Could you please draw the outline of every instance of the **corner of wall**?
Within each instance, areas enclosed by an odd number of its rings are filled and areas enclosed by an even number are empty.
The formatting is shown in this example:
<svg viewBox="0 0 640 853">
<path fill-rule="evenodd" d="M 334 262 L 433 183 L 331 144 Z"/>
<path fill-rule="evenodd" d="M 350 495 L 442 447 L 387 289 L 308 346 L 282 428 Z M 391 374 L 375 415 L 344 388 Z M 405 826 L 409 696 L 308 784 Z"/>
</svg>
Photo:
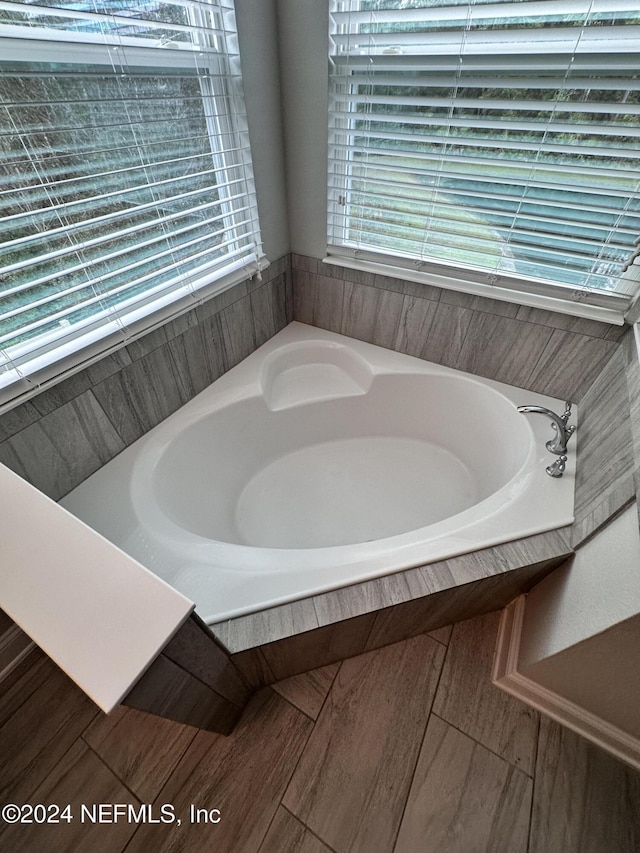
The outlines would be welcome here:
<svg viewBox="0 0 640 853">
<path fill-rule="evenodd" d="M 525 616 L 526 596 L 522 595 L 511 603 L 502 613 L 492 675 L 492 681 L 495 686 L 562 724 L 636 769 L 640 770 L 640 740 L 595 714 L 522 674 L 518 669 L 520 639 Z"/>
</svg>

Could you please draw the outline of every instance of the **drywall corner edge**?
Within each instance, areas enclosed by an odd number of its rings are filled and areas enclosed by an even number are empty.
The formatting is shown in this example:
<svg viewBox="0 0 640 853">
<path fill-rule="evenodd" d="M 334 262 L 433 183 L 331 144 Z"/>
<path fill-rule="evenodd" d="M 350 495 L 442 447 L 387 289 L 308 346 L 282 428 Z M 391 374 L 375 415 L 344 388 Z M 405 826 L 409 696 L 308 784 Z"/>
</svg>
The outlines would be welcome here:
<svg viewBox="0 0 640 853">
<path fill-rule="evenodd" d="M 526 595 L 521 595 L 503 610 L 499 627 L 492 673 L 492 683 L 497 687 L 565 726 L 634 768 L 640 771 L 640 741 L 599 717 L 521 674 L 517 667 L 521 632 L 523 626 L 526 601 Z"/>
</svg>

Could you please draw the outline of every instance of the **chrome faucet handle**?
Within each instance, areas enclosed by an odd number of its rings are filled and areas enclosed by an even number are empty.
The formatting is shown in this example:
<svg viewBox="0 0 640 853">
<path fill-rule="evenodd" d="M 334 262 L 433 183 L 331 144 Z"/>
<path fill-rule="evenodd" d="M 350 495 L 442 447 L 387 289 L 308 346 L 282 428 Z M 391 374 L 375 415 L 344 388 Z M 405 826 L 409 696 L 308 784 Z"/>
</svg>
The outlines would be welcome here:
<svg viewBox="0 0 640 853">
<path fill-rule="evenodd" d="M 565 455 L 561 455 L 550 465 L 546 467 L 546 473 L 550 476 L 556 478 L 562 477 L 563 473 L 564 473 L 566 468 L 566 464 L 568 457 Z"/>
<path fill-rule="evenodd" d="M 576 430 L 576 425 L 568 425 L 568 421 L 571 416 L 571 411 L 572 405 L 571 401 L 565 401 L 565 409 L 561 418 L 561 419 L 565 426 L 565 446 L 568 441 Z"/>
</svg>

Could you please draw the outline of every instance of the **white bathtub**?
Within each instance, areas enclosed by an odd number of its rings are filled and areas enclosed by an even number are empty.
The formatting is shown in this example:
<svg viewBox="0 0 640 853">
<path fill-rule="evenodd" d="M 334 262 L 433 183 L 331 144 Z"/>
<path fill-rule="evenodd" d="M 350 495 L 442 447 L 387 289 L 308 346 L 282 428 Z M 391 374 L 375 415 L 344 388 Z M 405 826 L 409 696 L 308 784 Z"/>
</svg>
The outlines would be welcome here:
<svg viewBox="0 0 640 853">
<path fill-rule="evenodd" d="M 295 322 L 75 489 L 60 503 L 194 601 L 200 616 L 210 624 L 331 589 L 567 525 L 573 521 L 575 437 L 570 446 L 568 468 L 562 479 L 549 478 L 544 469 L 554 459 L 543 446 L 553 432 L 546 416 L 518 414 L 516 405 L 537 403 L 562 412 L 562 401 L 463 373 Z"/>
</svg>

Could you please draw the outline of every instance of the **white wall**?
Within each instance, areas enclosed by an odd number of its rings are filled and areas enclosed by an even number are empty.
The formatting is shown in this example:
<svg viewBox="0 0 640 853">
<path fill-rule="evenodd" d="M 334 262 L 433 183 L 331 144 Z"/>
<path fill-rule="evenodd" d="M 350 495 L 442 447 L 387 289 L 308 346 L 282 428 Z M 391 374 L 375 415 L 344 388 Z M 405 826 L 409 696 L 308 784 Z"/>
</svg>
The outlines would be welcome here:
<svg viewBox="0 0 640 853">
<path fill-rule="evenodd" d="M 640 740 L 640 555 L 637 506 L 633 504 L 581 548 L 572 559 L 545 579 L 527 596 L 517 669 L 522 676 L 576 705 L 603 721 Z"/>
<path fill-rule="evenodd" d="M 236 17 L 241 55 L 242 72 L 262 237 L 265 254 L 269 260 L 275 260 L 291 251 L 287 213 L 284 149 L 278 44 L 276 0 L 236 0 Z"/>
<path fill-rule="evenodd" d="M 539 584 L 527 597 L 526 615 L 520 645 L 520 669 L 530 666 L 640 613 L 640 536 L 635 503 L 616 518 L 578 551 L 574 558 Z"/>
<path fill-rule="evenodd" d="M 320 258 L 324 256 L 326 247 L 327 167 L 328 51 L 328 0 L 278 0 L 277 4 L 284 131 L 287 171 L 286 178 L 291 250 L 298 253 Z"/>
</svg>

